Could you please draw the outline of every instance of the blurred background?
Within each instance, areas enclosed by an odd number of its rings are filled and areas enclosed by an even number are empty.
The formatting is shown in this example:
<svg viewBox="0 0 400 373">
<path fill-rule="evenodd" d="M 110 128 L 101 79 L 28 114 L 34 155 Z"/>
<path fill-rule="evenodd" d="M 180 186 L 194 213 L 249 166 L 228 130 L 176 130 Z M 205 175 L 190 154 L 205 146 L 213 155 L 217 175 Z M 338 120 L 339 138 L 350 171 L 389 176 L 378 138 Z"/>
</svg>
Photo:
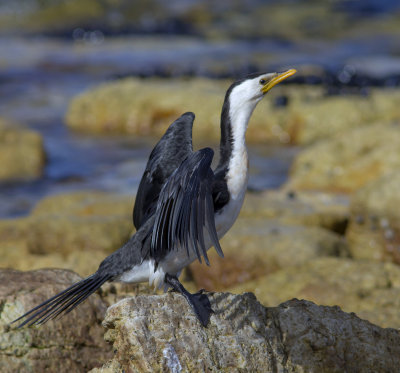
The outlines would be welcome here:
<svg viewBox="0 0 400 373">
<path fill-rule="evenodd" d="M 194 136 L 196 146 L 218 146 L 219 117 L 225 91 L 234 80 L 256 71 L 279 71 L 295 67 L 299 73 L 273 90 L 259 105 L 250 123 L 248 138 L 251 168 L 248 196 L 240 219 L 231 236 L 222 242 L 227 258 L 223 263 L 214 258 L 211 268 L 193 265 L 186 278 L 196 286 L 211 290 L 254 291 L 264 304 L 270 305 L 297 296 L 328 304 L 338 304 L 384 325 L 400 325 L 400 317 L 390 303 L 399 298 L 400 275 L 394 267 L 377 267 L 371 262 L 400 262 L 400 224 L 398 188 L 400 184 L 400 105 L 400 2 L 396 0 L 267 0 L 228 1 L 162 0 L 0 0 L 0 266 L 25 270 L 51 266 L 74 269 L 82 276 L 94 271 L 102 258 L 123 243 L 132 232 L 131 214 L 136 190 L 151 148 L 170 123 L 185 111 L 196 112 Z M 305 273 L 305 286 L 297 288 L 284 288 L 285 284 L 304 283 L 293 279 L 294 273 Z M 275 284 L 279 294 L 263 291 L 262 284 Z M 368 281 L 362 275 L 375 272 L 377 281 Z M 398 284 L 389 290 L 382 283 Z M 249 255 L 242 256 L 244 246 Z M 312 282 L 319 277 L 318 287 Z"/>
<path fill-rule="evenodd" d="M 151 113 L 164 97 L 148 97 L 147 113 L 141 113 L 142 124 L 130 123 L 129 114 L 119 114 L 118 110 L 127 111 L 125 107 L 113 107 L 114 115 L 98 111 L 87 113 L 85 108 L 70 107 L 70 102 L 78 94 L 105 82 L 126 77 L 154 78 L 203 77 L 227 80 L 218 93 L 214 92 L 212 108 L 213 124 L 217 128 L 221 99 L 230 81 L 254 71 L 280 71 L 290 67 L 299 68 L 299 74 L 287 83 L 311 84 L 321 87 L 325 95 L 368 95 L 370 87 L 396 87 L 400 80 L 400 5 L 396 0 L 274 1 L 206 1 L 184 0 L 160 1 L 96 0 L 20 0 L 14 1 L 0 0 L 0 116 L 6 120 L 20 123 L 38 132 L 43 139 L 44 155 L 25 155 L 36 158 L 19 171 L 0 172 L 0 217 L 12 217 L 26 214 L 38 198 L 49 193 L 77 187 L 109 188 L 115 191 L 133 192 L 138 183 L 144 161 L 154 141 L 136 135 L 159 135 L 163 132 L 150 129 L 156 120 L 170 121 L 185 111 L 202 111 L 202 107 L 196 103 L 213 88 L 201 86 L 189 94 L 198 96 L 189 103 L 179 101 L 161 113 Z M 279 186 L 285 179 L 291 152 L 286 150 L 276 158 L 268 151 L 254 149 L 255 169 L 250 187 L 256 190 Z M 131 90 L 121 106 L 139 106 L 144 103 L 140 87 Z M 277 94 L 272 99 L 277 106 L 287 104 L 288 96 Z M 167 95 L 176 94 L 185 96 L 184 87 L 171 86 Z M 297 142 L 281 133 L 280 143 Z M 9 157 L 10 164 L 2 164 L 2 169 L 17 166 Z M 30 179 L 23 182 L 13 183 L 18 179 Z M 147 117 L 159 115 L 153 121 Z M 142 126 L 140 133 L 134 127 Z M 270 140 L 266 134 L 261 140 Z"/>
</svg>

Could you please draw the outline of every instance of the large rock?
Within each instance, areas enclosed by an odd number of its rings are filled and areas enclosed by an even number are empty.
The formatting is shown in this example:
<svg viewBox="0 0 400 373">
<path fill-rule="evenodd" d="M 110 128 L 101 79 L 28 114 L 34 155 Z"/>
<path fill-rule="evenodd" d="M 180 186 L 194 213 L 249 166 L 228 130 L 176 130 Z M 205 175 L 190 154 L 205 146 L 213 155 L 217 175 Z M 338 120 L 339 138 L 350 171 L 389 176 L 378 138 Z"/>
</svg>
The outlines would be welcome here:
<svg viewBox="0 0 400 373">
<path fill-rule="evenodd" d="M 91 275 L 97 269 L 99 264 L 108 254 L 109 249 L 105 250 L 87 250 L 86 246 L 83 250 L 60 251 L 56 248 L 62 246 L 67 242 L 63 241 L 52 242 L 55 246 L 53 251 L 51 246 L 47 246 L 48 252 L 44 255 L 42 251 L 36 251 L 32 252 L 28 243 L 32 244 L 32 237 L 35 233 L 31 230 L 34 226 L 30 217 L 25 218 L 11 219 L 0 220 L 0 248 L 1 266 L 5 268 L 11 268 L 24 271 L 43 268 L 58 268 L 71 269 L 83 276 Z M 62 231 L 59 237 L 62 239 L 66 232 Z M 50 232 L 50 238 L 54 236 L 54 232 Z M 48 238 L 47 236 L 45 242 L 50 245 Z M 49 227 L 53 226 L 49 223 Z M 78 231 L 82 234 L 82 230 Z"/>
<path fill-rule="evenodd" d="M 342 234 L 345 232 L 349 216 L 349 200 L 348 196 L 341 194 L 333 194 L 313 191 L 313 192 L 302 191 L 296 192 L 282 189 L 280 190 L 272 190 L 259 193 L 247 193 L 242 209 L 240 213 L 240 217 L 244 217 L 270 219 L 274 219 L 286 224 L 292 224 L 321 227 Z"/>
<path fill-rule="evenodd" d="M 93 369 L 92 373 L 169 371 L 174 372 L 223 372 L 357 372 L 395 372 L 400 365 L 400 333 L 393 329 L 383 329 L 359 318 L 355 315 L 342 312 L 338 307 L 319 306 L 307 301 L 292 300 L 273 308 L 264 308 L 252 294 L 234 295 L 226 293 L 216 293 L 209 296 L 215 311 L 207 328 L 202 327 L 181 295 L 170 293 L 162 296 L 139 296 L 123 300 L 108 309 L 104 323 L 107 330 L 105 339 L 113 343 L 114 357 L 100 369 Z"/>
<path fill-rule="evenodd" d="M 348 131 L 331 139 L 322 140 L 300 152 L 294 161 L 288 183 L 289 188 L 298 189 L 321 190 L 337 192 L 352 192 L 364 186 L 369 182 L 377 179 L 384 175 L 400 168 L 400 154 L 398 150 L 400 146 L 400 124 L 375 124 Z"/>
<path fill-rule="evenodd" d="M 325 257 L 312 260 L 300 266 L 287 268 L 234 287 L 229 290 L 233 292 L 253 291 L 261 303 L 267 306 L 275 306 L 284 301 L 293 297 L 308 299 L 319 304 L 332 305 L 338 305 L 348 312 L 355 312 L 361 317 L 366 318 L 370 321 L 385 327 L 400 327 L 400 315 L 398 311 L 400 303 L 400 267 L 395 264 L 352 260 L 347 258 L 337 258 Z"/>
<path fill-rule="evenodd" d="M 389 123 L 400 120 L 400 109 L 398 105 L 398 101 L 400 97 L 398 90 L 373 90 L 368 97 L 356 96 L 333 96 L 327 97 L 320 91 L 313 87 L 310 93 L 310 88 L 301 89 L 294 92 L 290 91 L 291 105 L 283 111 L 278 118 L 278 124 L 283 132 L 288 134 L 291 143 L 302 144 L 309 144 L 341 134 L 345 134 L 350 130 L 361 127 L 373 123 Z"/>
<path fill-rule="evenodd" d="M 0 181 L 19 180 L 26 180 L 38 178 L 42 174 L 45 163 L 45 155 L 42 137 L 37 132 L 19 127 L 17 125 L 6 122 L 0 118 Z"/>
<path fill-rule="evenodd" d="M 351 200 L 351 217 L 349 226 L 346 235 L 351 249 L 352 255 L 356 258 L 392 261 L 400 265 L 400 196 L 399 192 L 400 188 L 400 167 L 397 172 L 391 173 L 375 181 L 370 183 L 356 193 Z"/>
<path fill-rule="evenodd" d="M 84 191 L 50 196 L 41 200 L 34 209 L 31 215 L 25 218 L 0 220 L 0 252 L 2 266 L 22 270 L 26 270 L 50 267 L 72 269 L 83 276 L 89 275 L 95 271 L 102 260 L 128 240 L 133 230 L 132 219 L 132 213 L 133 197 L 93 191 Z"/>
<path fill-rule="evenodd" d="M 225 257 L 221 259 L 212 248 L 209 252 L 211 266 L 209 267 L 196 261 L 189 268 L 191 276 L 198 287 L 216 291 L 227 289 L 234 285 L 244 283 L 283 268 L 301 265 L 316 257 L 327 256 L 349 256 L 347 244 L 341 236 L 318 227 L 308 227 L 297 225 L 282 224 L 278 221 L 253 218 L 239 218 L 235 225 L 221 241 L 221 245 L 224 251 Z"/>
<path fill-rule="evenodd" d="M 9 325 L 12 321 L 27 311 L 80 279 L 77 275 L 69 271 L 48 269 L 28 272 L 22 272 L 2 269 L 0 273 L 0 302 L 1 306 L 0 319 L 0 371 L 6 373 L 21 372 L 77 372 L 86 371 L 100 365 L 113 355 L 111 349 L 103 340 L 103 331 L 101 324 L 107 305 L 95 294 L 79 306 L 76 310 L 60 319 L 48 323 L 39 327 L 17 329 L 15 325 Z"/>
<path fill-rule="evenodd" d="M 194 138 L 212 139 L 217 140 L 220 136 L 219 125 L 222 105 L 226 89 L 229 87 L 229 82 L 220 82 L 203 79 L 179 80 L 168 81 L 162 80 L 144 80 L 130 78 L 119 81 L 104 84 L 94 89 L 81 94 L 72 100 L 66 116 L 66 124 L 74 130 L 83 132 L 128 133 L 139 135 L 153 135 L 159 138 L 171 123 L 186 111 L 193 111 L 196 115 L 196 124 L 194 128 Z M 265 113 L 269 105 L 266 101 L 266 107 L 256 110 L 247 135 L 248 141 L 263 141 L 270 137 L 270 131 L 265 130 L 270 119 Z"/>
<path fill-rule="evenodd" d="M 161 136 L 169 124 L 185 111 L 193 111 L 196 115 L 194 130 L 194 138 L 218 140 L 220 135 L 220 114 L 225 92 L 232 81 L 219 81 L 207 79 L 171 80 L 150 79 L 144 80 L 130 78 L 108 83 L 83 93 L 73 99 L 70 104 L 66 117 L 66 122 L 69 127 L 77 131 L 93 133 L 130 133 L 138 135 L 148 135 Z M 281 143 L 308 144 L 377 121 L 388 122 L 400 119 L 400 111 L 398 105 L 400 94 L 396 91 L 373 91 L 369 97 L 325 97 L 322 88 L 312 87 L 283 87 L 278 86 L 257 108 L 252 116 L 247 134 L 247 141 L 252 142 L 274 141 Z M 285 107 L 275 107 L 273 98 L 283 95 L 287 98 Z"/>
<path fill-rule="evenodd" d="M 58 253 L 67 254 L 73 251 L 98 251 L 111 253 L 128 240 L 133 229 L 131 214 L 133 203 L 132 197 L 91 191 L 68 194 L 64 194 L 48 197 L 38 203 L 30 218 L 31 223 L 27 238 L 29 251 L 35 254 Z"/>
</svg>

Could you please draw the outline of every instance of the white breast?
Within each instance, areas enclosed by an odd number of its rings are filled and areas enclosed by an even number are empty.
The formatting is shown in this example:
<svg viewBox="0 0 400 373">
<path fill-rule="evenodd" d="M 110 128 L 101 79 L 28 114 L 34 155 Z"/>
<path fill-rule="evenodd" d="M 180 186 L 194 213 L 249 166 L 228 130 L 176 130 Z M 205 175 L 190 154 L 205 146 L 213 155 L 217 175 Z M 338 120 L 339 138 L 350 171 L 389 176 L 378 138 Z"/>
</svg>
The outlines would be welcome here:
<svg viewBox="0 0 400 373">
<path fill-rule="evenodd" d="M 236 220 L 243 204 L 248 182 L 248 161 L 247 152 L 243 151 L 242 153 L 232 158 L 226 180 L 230 198 L 228 204 L 223 207 L 215 217 L 216 228 L 219 238 L 222 238 L 231 227 Z"/>
</svg>

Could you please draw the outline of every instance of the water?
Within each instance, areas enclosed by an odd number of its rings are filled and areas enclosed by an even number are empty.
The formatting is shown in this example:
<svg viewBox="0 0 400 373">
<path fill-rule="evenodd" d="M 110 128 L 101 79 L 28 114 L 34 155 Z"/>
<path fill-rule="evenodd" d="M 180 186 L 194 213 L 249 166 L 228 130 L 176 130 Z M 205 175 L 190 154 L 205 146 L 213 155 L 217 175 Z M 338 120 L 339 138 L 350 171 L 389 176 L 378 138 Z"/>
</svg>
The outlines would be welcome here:
<svg viewBox="0 0 400 373">
<path fill-rule="evenodd" d="M 374 33 L 348 32 L 332 38 L 318 36 L 318 32 L 308 35 L 319 23 L 310 18 L 307 24 L 310 29 L 298 29 L 299 38 L 282 37 L 279 33 L 291 24 L 283 25 L 276 34 L 265 37 L 250 34 L 242 37 L 232 37 L 235 30 L 233 20 L 235 16 L 225 17 L 228 3 L 222 2 L 213 10 L 210 25 L 202 29 L 200 24 L 191 24 L 185 13 L 199 1 L 174 0 L 166 5 L 154 1 L 165 10 L 166 17 L 176 13 L 167 21 L 158 23 L 145 12 L 135 27 L 136 34 L 129 33 L 121 14 L 108 10 L 106 21 L 90 29 L 86 24 L 69 30 L 68 26 L 40 32 L 9 32 L 0 37 L 0 116 L 17 120 L 43 134 L 48 161 L 43 177 L 35 182 L 0 184 L 0 218 L 26 215 L 38 199 L 48 194 L 87 188 L 133 194 L 136 189 L 148 155 L 156 139 L 111 136 L 103 137 L 77 135 L 69 132 L 62 122 L 68 103 L 73 96 L 102 82 L 131 75 L 146 77 L 156 76 L 169 77 L 181 76 L 238 77 L 250 72 L 282 70 L 289 67 L 315 66 L 307 73 L 299 74 L 290 82 L 324 84 L 329 92 L 341 93 L 348 87 L 362 88 L 369 85 L 386 86 L 398 86 L 400 82 L 400 59 L 399 32 L 395 27 L 390 31 L 374 29 Z M 261 146 L 250 148 L 251 173 L 249 189 L 260 190 L 278 187 L 286 180 L 288 169 L 297 149 Z M 373 22 L 399 11 L 398 1 L 379 0 L 359 1 L 346 0 L 331 3 L 332 16 L 343 13 L 355 26 Z M 18 10 L 19 18 L 35 10 L 39 3 L 26 0 L 23 12 L 0 0 L 0 16 L 5 15 L 9 18 Z M 253 16 L 263 1 L 246 1 L 235 10 L 244 17 Z M 219 28 L 226 37 L 216 38 L 204 37 L 207 30 L 215 30 Z M 305 4 L 300 1 L 284 1 L 290 12 Z M 121 26 L 112 28 L 107 21 L 119 19 Z M 269 1 L 272 7 L 282 3 Z M 245 5 L 246 13 L 240 10 Z"/>
</svg>

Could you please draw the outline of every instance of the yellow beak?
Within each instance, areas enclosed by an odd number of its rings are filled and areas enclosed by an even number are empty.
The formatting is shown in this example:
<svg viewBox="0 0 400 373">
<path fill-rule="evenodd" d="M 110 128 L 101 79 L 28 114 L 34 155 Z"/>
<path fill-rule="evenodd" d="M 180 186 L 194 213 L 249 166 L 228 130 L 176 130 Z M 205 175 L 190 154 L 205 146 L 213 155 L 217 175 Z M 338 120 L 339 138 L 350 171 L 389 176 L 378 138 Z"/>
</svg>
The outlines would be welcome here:
<svg viewBox="0 0 400 373">
<path fill-rule="evenodd" d="M 275 75 L 263 86 L 261 90 L 264 94 L 268 92 L 269 90 L 282 81 L 289 77 L 293 75 L 297 72 L 295 69 L 291 69 L 281 73 L 275 73 Z"/>
</svg>

